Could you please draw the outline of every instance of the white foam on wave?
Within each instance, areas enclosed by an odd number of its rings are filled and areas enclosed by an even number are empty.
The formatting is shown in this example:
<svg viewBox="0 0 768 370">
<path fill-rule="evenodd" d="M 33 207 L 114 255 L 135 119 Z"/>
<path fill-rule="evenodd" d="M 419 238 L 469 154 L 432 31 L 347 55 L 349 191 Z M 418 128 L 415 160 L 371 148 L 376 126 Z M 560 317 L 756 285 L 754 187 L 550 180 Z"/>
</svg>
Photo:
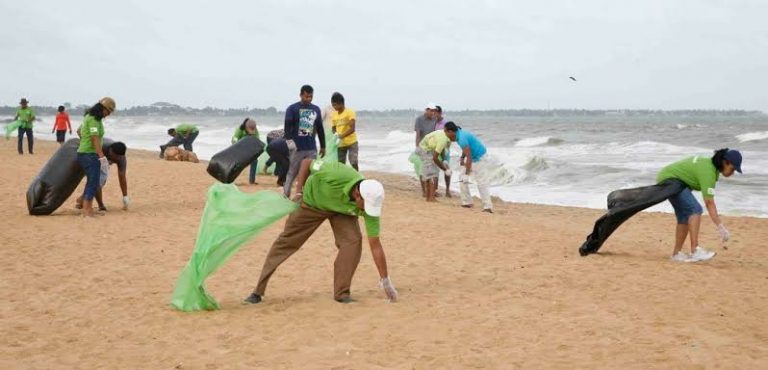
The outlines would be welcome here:
<svg viewBox="0 0 768 370">
<path fill-rule="evenodd" d="M 552 145 L 559 144 L 563 142 L 563 140 L 555 137 L 547 136 L 541 136 L 539 137 L 524 138 L 518 141 L 513 145 L 516 147 L 533 147 L 547 145 Z"/>
<path fill-rule="evenodd" d="M 768 131 L 762 131 L 758 132 L 753 132 L 737 135 L 736 138 L 737 139 L 741 142 L 745 142 L 765 140 L 768 139 Z"/>
</svg>

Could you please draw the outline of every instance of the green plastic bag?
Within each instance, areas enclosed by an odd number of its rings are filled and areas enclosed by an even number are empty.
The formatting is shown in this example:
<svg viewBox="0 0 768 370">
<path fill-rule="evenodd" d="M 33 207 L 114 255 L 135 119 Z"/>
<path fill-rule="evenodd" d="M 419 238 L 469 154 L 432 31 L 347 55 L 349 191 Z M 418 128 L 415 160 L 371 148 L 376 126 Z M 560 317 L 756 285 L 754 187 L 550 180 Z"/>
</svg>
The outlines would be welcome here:
<svg viewBox="0 0 768 370">
<path fill-rule="evenodd" d="M 338 145 L 335 139 L 336 138 L 331 128 L 326 128 L 325 130 L 326 152 L 325 157 L 322 158 L 327 161 L 338 161 L 338 150 L 337 152 Z"/>
<path fill-rule="evenodd" d="M 201 220 L 193 254 L 179 277 L 170 304 L 175 308 L 182 311 L 214 310 L 219 308 L 218 302 L 206 291 L 204 284 L 205 279 L 220 267 L 247 242 L 267 227 L 297 209 L 298 205 L 280 194 L 270 191 L 261 191 L 254 193 L 243 193 L 233 184 L 216 183 L 209 188 L 206 203 Z"/>
<path fill-rule="evenodd" d="M 422 162 L 420 158 L 416 153 L 415 150 L 409 157 L 409 161 L 413 164 L 415 173 L 417 177 L 420 177 L 422 172 Z"/>
<path fill-rule="evenodd" d="M 24 122 L 19 120 L 17 120 L 8 124 L 5 128 L 5 137 L 7 141 L 10 137 L 13 131 L 15 131 L 19 128 L 23 126 L 24 126 Z"/>
</svg>

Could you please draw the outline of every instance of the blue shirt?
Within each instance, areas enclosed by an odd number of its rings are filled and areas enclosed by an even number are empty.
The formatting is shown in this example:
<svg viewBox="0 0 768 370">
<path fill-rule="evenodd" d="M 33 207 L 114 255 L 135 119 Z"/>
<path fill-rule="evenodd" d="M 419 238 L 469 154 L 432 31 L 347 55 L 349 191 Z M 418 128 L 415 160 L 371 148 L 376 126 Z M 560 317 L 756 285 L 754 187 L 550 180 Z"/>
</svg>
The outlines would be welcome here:
<svg viewBox="0 0 768 370">
<path fill-rule="evenodd" d="M 286 140 L 290 139 L 294 140 L 298 151 L 309 150 L 317 150 L 315 139 L 316 134 L 319 136 L 321 148 L 325 149 L 325 138 L 321 110 L 316 105 L 310 104 L 304 105 L 300 101 L 289 106 L 286 110 L 284 128 Z"/>
<path fill-rule="evenodd" d="M 473 162 L 477 162 L 484 156 L 486 152 L 486 148 L 482 142 L 475 136 L 471 133 L 465 130 L 461 129 L 457 131 L 457 144 L 463 149 L 469 147 L 470 149 L 471 157 Z"/>
</svg>

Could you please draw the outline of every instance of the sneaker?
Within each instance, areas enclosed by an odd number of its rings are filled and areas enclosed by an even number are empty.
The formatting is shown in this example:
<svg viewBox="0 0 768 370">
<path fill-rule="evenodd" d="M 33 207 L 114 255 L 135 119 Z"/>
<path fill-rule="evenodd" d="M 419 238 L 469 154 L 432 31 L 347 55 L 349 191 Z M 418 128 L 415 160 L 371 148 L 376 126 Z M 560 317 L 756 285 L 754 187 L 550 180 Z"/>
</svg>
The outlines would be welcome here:
<svg viewBox="0 0 768 370">
<path fill-rule="evenodd" d="M 461 205 L 461 207 L 466 208 L 471 208 L 474 206 L 472 205 L 468 205 L 465 204 Z"/>
<path fill-rule="evenodd" d="M 255 293 L 252 293 L 241 303 L 246 304 L 257 304 L 261 302 L 262 301 L 262 297 L 259 295 Z"/>
<path fill-rule="evenodd" d="M 716 252 L 710 251 L 704 249 L 699 246 L 697 246 L 694 252 L 690 257 L 690 262 L 706 261 L 712 258 L 716 255 Z"/>
<path fill-rule="evenodd" d="M 677 254 L 673 255 L 670 259 L 675 262 L 689 262 L 690 260 L 690 256 L 684 252 L 680 250 Z"/>
</svg>

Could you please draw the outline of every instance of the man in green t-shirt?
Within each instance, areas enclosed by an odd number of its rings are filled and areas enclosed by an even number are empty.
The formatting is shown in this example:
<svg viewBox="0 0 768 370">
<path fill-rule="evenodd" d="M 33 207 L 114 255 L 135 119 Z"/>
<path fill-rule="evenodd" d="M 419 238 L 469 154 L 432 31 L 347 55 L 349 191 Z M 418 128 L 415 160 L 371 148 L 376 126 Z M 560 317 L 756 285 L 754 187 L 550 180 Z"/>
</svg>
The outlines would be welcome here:
<svg viewBox="0 0 768 370">
<path fill-rule="evenodd" d="M 14 120 L 22 121 L 22 125 L 18 129 L 18 153 L 23 155 L 23 137 L 25 133 L 27 136 L 29 154 L 34 154 L 33 149 L 33 144 L 34 140 L 33 135 L 33 122 L 36 118 L 34 111 L 29 107 L 27 99 L 23 98 L 20 101 L 20 107 L 17 111 Z"/>
<path fill-rule="evenodd" d="M 380 239 L 380 221 L 384 192 L 382 184 L 375 180 L 367 180 L 359 173 L 352 168 L 336 161 L 329 161 L 306 159 L 301 162 L 297 183 L 295 200 L 301 201 L 301 206 L 289 216 L 283 232 L 273 244 L 265 260 L 257 286 L 244 303 L 253 304 L 261 302 L 270 278 L 280 264 L 301 248 L 306 241 L 326 219 L 330 222 L 338 251 L 334 266 L 334 300 L 343 303 L 353 302 L 350 296 L 352 279 L 361 257 L 362 237 L 357 217 L 363 216 L 373 258 L 380 276 L 380 285 L 391 302 L 397 299 L 397 292 L 388 276 L 386 259 Z"/>
<path fill-rule="evenodd" d="M 184 123 L 172 128 L 168 129 L 167 134 L 173 138 L 165 145 L 160 145 L 160 158 L 162 158 L 167 147 L 183 145 L 184 149 L 188 151 L 193 151 L 193 144 L 199 133 L 198 127 L 192 124 Z"/>
<path fill-rule="evenodd" d="M 703 211 L 701 206 L 693 195 L 691 190 L 700 191 L 711 219 L 718 229 L 723 243 L 729 239 L 730 235 L 720 219 L 714 199 L 715 193 L 715 187 L 721 173 L 726 177 L 730 177 L 735 171 L 741 173 L 741 167 L 742 157 L 739 151 L 726 149 L 717 150 L 712 158 L 700 155 L 689 157 L 665 166 L 657 175 L 657 183 L 672 179 L 679 180 L 688 186 L 684 190 L 669 199 L 674 209 L 677 221 L 675 246 L 673 250 L 672 260 L 679 262 L 695 262 L 711 259 L 716 253 L 700 247 L 698 243 L 699 230 Z M 691 254 L 689 255 L 681 251 L 683 244 L 689 235 Z"/>
</svg>

